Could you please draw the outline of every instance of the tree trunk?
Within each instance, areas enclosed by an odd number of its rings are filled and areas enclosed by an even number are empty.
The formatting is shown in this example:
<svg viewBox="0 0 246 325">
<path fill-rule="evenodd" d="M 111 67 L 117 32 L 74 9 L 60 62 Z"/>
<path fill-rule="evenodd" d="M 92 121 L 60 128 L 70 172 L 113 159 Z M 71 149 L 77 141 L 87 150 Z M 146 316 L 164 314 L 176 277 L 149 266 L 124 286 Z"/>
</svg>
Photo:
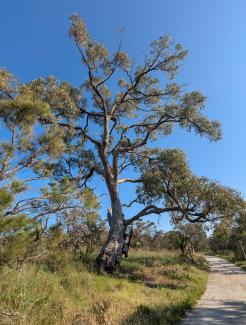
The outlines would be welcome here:
<svg viewBox="0 0 246 325">
<path fill-rule="evenodd" d="M 117 265 L 119 265 L 122 257 L 123 248 L 125 239 L 124 238 L 125 225 L 122 210 L 121 204 L 117 194 L 114 194 L 113 200 L 111 195 L 112 209 L 108 211 L 108 220 L 110 229 L 109 234 L 107 240 L 103 246 L 96 260 L 97 266 L 100 272 L 105 273 L 113 273 Z"/>
<path fill-rule="evenodd" d="M 239 240 L 239 242 L 242 252 L 243 252 L 244 260 L 246 260 L 246 253 L 241 240 Z"/>
</svg>

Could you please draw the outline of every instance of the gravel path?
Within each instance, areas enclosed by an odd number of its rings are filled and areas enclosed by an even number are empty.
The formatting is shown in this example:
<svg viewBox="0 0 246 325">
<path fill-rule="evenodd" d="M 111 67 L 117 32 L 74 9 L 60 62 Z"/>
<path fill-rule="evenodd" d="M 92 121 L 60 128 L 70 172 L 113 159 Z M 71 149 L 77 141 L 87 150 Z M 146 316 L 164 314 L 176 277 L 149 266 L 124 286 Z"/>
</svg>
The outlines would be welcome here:
<svg viewBox="0 0 246 325">
<path fill-rule="evenodd" d="M 210 256 L 206 256 L 206 259 L 210 265 L 211 269 L 208 281 L 207 289 L 192 312 L 181 322 L 181 325 L 198 325 L 209 324 L 214 325 L 218 324 L 223 325 L 229 324 L 231 325 L 246 324 L 246 272 L 239 268 L 233 264 L 226 261 L 224 259 Z"/>
</svg>

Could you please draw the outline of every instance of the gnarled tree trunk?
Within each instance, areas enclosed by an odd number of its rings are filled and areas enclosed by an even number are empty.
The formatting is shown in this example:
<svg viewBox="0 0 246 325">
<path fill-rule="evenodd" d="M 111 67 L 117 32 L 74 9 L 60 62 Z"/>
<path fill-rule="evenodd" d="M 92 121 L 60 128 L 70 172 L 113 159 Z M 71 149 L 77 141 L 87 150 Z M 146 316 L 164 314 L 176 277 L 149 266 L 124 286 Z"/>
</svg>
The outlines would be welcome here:
<svg viewBox="0 0 246 325">
<path fill-rule="evenodd" d="M 108 213 L 108 220 L 110 229 L 109 234 L 107 240 L 103 246 L 96 260 L 96 263 L 100 271 L 106 273 L 113 273 L 117 265 L 119 265 L 121 260 L 123 249 L 125 239 L 124 238 L 125 225 L 124 218 L 120 201 L 117 194 L 113 196 L 113 199 L 111 195 L 112 209 Z"/>
</svg>

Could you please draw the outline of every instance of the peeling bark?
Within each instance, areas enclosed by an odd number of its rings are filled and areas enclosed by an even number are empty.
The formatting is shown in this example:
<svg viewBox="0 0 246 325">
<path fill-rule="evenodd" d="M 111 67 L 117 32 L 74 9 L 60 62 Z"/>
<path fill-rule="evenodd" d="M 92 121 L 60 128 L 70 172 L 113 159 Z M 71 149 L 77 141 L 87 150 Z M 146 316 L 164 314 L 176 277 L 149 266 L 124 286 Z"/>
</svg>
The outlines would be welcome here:
<svg viewBox="0 0 246 325">
<path fill-rule="evenodd" d="M 116 266 L 120 264 L 122 256 L 123 248 L 125 241 L 124 235 L 125 231 L 125 226 L 124 217 L 120 200 L 117 192 L 115 191 L 110 195 L 111 199 L 111 204 L 112 208 L 108 212 L 109 232 L 108 237 L 101 250 L 96 260 L 97 266 L 100 272 L 107 273 L 114 273 Z"/>
<path fill-rule="evenodd" d="M 122 257 L 124 254 L 126 259 L 128 256 L 128 254 L 129 250 L 132 237 L 133 233 L 133 227 L 128 225 L 128 226 L 125 227 L 124 236 L 124 243 L 122 253 Z"/>
<path fill-rule="evenodd" d="M 120 207 L 120 209 L 114 210 L 108 212 L 108 218 L 110 229 L 108 237 L 101 250 L 96 260 L 97 266 L 100 272 L 105 273 L 113 273 L 118 265 L 119 265 L 121 261 L 123 248 L 125 240 L 124 237 L 125 226 L 122 212 Z"/>
</svg>

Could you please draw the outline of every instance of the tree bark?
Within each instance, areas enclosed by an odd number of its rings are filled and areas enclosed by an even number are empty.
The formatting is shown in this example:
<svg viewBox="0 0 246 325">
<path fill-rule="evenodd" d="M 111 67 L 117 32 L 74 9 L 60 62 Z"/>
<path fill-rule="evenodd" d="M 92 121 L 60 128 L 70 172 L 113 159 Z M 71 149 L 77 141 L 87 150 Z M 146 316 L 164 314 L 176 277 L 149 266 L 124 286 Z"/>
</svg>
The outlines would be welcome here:
<svg viewBox="0 0 246 325">
<path fill-rule="evenodd" d="M 96 260 L 97 266 L 100 272 L 105 273 L 114 273 L 116 266 L 120 264 L 122 256 L 123 248 L 125 239 L 124 238 L 125 225 L 124 218 L 122 211 L 122 207 L 117 193 L 113 194 L 115 195 L 111 195 L 111 200 L 112 208 L 108 212 L 108 220 L 110 229 L 107 240 L 104 244 Z"/>
</svg>

